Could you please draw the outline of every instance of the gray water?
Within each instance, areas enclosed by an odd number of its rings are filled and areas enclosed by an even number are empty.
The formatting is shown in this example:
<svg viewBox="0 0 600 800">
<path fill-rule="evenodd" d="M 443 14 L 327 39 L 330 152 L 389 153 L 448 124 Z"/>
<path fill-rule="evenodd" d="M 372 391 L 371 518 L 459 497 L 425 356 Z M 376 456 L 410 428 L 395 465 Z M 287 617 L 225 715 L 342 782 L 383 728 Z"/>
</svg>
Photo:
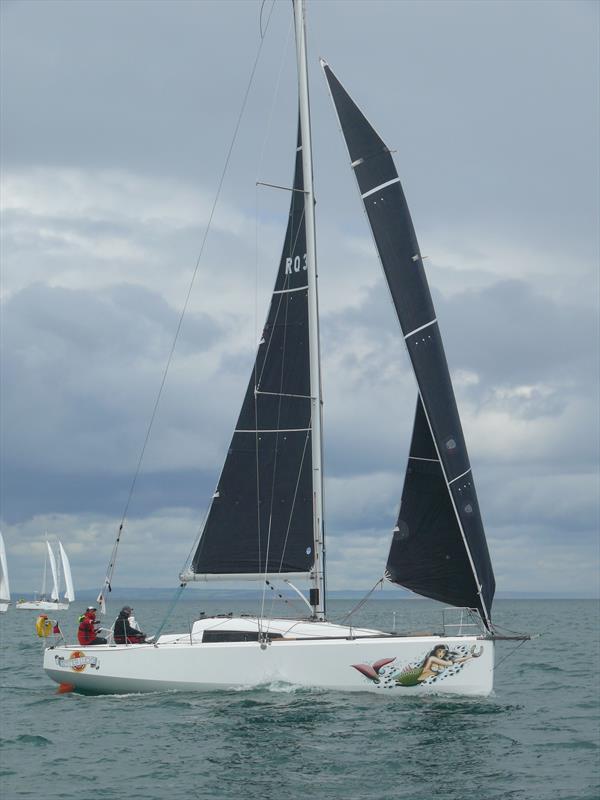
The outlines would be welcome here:
<svg viewBox="0 0 600 800">
<path fill-rule="evenodd" d="M 598 706 L 600 693 L 597 601 L 499 601 L 495 605 L 495 622 L 513 629 L 542 633 L 541 637 L 516 649 L 514 643 L 498 643 L 495 693 L 487 699 L 390 696 L 301 690 L 283 686 L 226 693 L 158 693 L 120 696 L 60 695 L 41 669 L 41 644 L 34 632 L 35 613 L 11 610 L 0 616 L 1 651 L 0 794 L 3 800 L 18 798 L 81 800 L 85 798 L 142 798 L 149 800 L 196 798 L 316 800 L 387 800 L 395 797 L 410 800 L 597 800 L 600 795 Z M 396 610 L 398 629 L 439 627 L 439 607 L 426 601 L 372 601 L 354 622 L 390 630 Z M 168 602 L 135 601 L 135 617 L 149 633 L 163 618 Z M 200 606 L 197 599 L 179 603 L 169 629 L 184 631 Z M 62 628 L 72 637 L 80 607 L 59 614 Z M 255 611 L 253 604 L 233 602 L 218 611 Z M 350 607 L 350 602 L 334 601 L 329 612 L 333 619 Z M 206 603 L 201 607 L 209 613 L 216 610 Z"/>
</svg>

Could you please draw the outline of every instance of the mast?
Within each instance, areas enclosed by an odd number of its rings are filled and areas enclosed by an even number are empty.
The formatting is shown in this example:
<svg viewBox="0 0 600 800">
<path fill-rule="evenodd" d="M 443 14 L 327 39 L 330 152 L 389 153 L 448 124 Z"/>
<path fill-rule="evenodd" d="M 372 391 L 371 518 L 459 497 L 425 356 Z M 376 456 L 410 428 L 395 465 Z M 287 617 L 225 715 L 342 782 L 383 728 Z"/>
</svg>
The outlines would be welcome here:
<svg viewBox="0 0 600 800">
<path fill-rule="evenodd" d="M 312 452 L 313 492 L 314 569 L 312 578 L 313 584 L 310 594 L 310 602 L 315 618 L 324 619 L 326 608 L 325 583 L 325 555 L 323 505 L 322 434 L 322 396 L 317 285 L 316 248 L 312 152 L 305 25 L 305 0 L 292 0 L 294 12 L 298 81 L 304 191 L 307 261 L 310 361 Z"/>
</svg>

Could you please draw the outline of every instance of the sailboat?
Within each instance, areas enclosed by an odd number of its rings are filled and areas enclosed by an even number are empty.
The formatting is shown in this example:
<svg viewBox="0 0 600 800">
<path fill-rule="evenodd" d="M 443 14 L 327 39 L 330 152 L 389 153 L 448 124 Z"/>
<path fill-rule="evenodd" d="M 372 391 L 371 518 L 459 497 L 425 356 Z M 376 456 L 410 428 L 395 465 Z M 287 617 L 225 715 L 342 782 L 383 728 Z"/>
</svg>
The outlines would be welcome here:
<svg viewBox="0 0 600 800">
<path fill-rule="evenodd" d="M 197 546 L 180 576 L 182 587 L 196 581 L 231 580 L 284 581 L 306 601 L 307 615 L 302 619 L 239 615 L 200 616 L 185 633 L 163 634 L 146 644 L 109 644 L 89 647 L 58 645 L 45 649 L 44 669 L 51 679 L 84 692 L 111 693 L 162 690 L 228 690 L 283 682 L 297 686 L 348 691 L 384 692 L 387 696 L 444 693 L 486 696 L 493 688 L 495 630 L 490 617 L 495 585 L 472 474 L 435 313 L 410 215 L 390 152 L 325 62 L 322 66 L 418 384 L 418 400 L 402 498 L 385 571 L 385 579 L 460 610 L 461 620 L 434 633 L 400 634 L 335 623 L 327 619 L 322 452 L 322 408 L 311 136 L 303 1 L 294 0 L 299 97 L 299 127 L 288 225 L 266 321 L 235 429 Z M 291 581 L 309 580 L 308 599 Z M 110 571 L 98 601 L 104 603 L 110 587 Z"/>
<path fill-rule="evenodd" d="M 49 542 L 46 540 L 46 556 L 44 564 L 41 592 L 35 596 L 34 600 L 18 600 L 15 608 L 19 610 L 54 611 L 60 611 L 69 609 L 69 603 L 74 601 L 75 597 L 70 564 L 67 554 L 61 542 L 58 542 L 58 560 Z M 49 563 L 52 580 L 52 586 L 49 596 L 46 591 L 48 565 Z M 65 583 L 64 602 L 60 601 L 61 569 L 58 565 L 62 565 L 62 574 Z"/>
<path fill-rule="evenodd" d="M 4 541 L 1 531 L 0 534 L 0 613 L 3 613 L 7 611 L 10 604 L 10 591 L 6 553 Z"/>
</svg>

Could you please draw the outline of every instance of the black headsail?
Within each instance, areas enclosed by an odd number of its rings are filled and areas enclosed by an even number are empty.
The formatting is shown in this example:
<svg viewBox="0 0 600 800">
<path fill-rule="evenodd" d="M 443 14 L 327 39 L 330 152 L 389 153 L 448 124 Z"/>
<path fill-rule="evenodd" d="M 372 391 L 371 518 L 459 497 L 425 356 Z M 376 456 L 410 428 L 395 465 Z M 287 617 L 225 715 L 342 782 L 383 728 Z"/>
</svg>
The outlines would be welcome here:
<svg viewBox="0 0 600 800">
<path fill-rule="evenodd" d="M 495 583 L 467 452 L 436 316 L 408 206 L 389 150 L 341 85 L 326 63 L 322 63 L 362 198 L 418 383 L 419 396 L 410 453 L 398 520 L 394 533 L 386 570 L 387 578 L 420 594 L 452 605 L 477 608 L 488 628 Z"/>
<path fill-rule="evenodd" d="M 314 561 L 313 506 L 308 301 L 302 158 L 299 136 L 287 230 L 271 303 L 243 404 L 201 537 L 189 571 L 181 576 L 187 580 L 233 575 L 258 578 L 268 574 L 308 574 Z"/>
</svg>

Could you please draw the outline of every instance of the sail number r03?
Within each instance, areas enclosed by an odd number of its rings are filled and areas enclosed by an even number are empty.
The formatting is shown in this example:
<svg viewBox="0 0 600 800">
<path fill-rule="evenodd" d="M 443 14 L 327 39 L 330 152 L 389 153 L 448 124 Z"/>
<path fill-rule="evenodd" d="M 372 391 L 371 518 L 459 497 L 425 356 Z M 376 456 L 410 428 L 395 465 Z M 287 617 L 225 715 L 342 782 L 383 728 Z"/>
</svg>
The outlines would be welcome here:
<svg viewBox="0 0 600 800">
<path fill-rule="evenodd" d="M 305 252 L 302 257 L 298 255 L 292 258 L 290 257 L 286 257 L 285 270 L 285 274 L 290 276 L 293 272 L 298 273 L 302 270 L 307 271 L 307 255 Z"/>
</svg>

